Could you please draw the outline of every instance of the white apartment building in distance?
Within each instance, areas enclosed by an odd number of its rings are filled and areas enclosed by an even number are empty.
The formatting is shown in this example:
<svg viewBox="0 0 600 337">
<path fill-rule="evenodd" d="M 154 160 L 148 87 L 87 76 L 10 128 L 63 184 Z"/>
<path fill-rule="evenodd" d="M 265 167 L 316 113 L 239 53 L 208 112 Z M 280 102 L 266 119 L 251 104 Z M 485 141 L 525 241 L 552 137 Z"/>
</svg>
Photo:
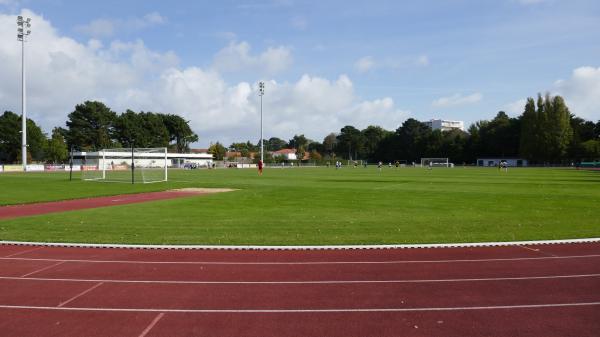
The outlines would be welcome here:
<svg viewBox="0 0 600 337">
<path fill-rule="evenodd" d="M 439 129 L 443 131 L 449 131 L 455 129 L 459 129 L 463 131 L 464 131 L 464 122 L 462 121 L 454 121 L 438 119 L 432 119 L 428 121 L 423 122 L 434 130 L 438 130 Z"/>
</svg>

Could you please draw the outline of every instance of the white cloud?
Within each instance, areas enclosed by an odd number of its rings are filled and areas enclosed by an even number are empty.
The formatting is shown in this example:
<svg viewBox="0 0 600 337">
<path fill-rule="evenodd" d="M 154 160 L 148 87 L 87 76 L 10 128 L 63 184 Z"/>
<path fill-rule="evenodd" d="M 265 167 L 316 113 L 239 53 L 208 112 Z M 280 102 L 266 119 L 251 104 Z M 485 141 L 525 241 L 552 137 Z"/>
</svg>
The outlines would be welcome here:
<svg viewBox="0 0 600 337">
<path fill-rule="evenodd" d="M 574 70 L 570 78 L 566 80 L 560 80 L 555 83 L 557 93 L 564 97 L 571 112 L 580 117 L 596 120 L 600 120 L 600 67 L 596 68 L 587 66 L 589 67 L 580 67 Z"/>
<path fill-rule="evenodd" d="M 176 54 L 169 52 L 164 53 L 151 50 L 141 41 L 114 41 L 104 44 L 94 38 L 83 44 L 59 34 L 47 19 L 26 10 L 25 15 L 32 17 L 36 27 L 27 45 L 28 77 L 28 114 L 48 132 L 55 126 L 64 126 L 68 115 L 76 105 L 86 100 L 100 99 L 115 111 L 122 112 L 128 109 L 180 114 L 188 120 L 200 137 L 202 146 L 217 140 L 227 144 L 237 140 L 257 141 L 259 137 L 259 98 L 257 94 L 257 83 L 227 83 L 218 68 L 179 67 Z M 263 97 L 265 136 L 291 137 L 296 133 L 304 133 L 307 137 L 320 140 L 327 134 L 348 124 L 363 128 L 373 123 L 395 130 L 408 113 L 397 108 L 391 98 L 359 99 L 355 93 L 353 84 L 348 76 L 342 75 L 333 80 L 315 76 L 303 75 L 296 81 L 279 83 L 272 80 L 266 80 L 266 93 Z M 0 14 L 0 40 L 7 42 L 0 45 L 0 73 L 2 77 L 0 84 L 1 109 L 20 111 L 20 48 L 14 36 L 14 16 Z M 257 66 L 258 61 L 270 63 L 269 68 L 280 69 L 291 61 L 291 52 L 283 47 L 269 49 L 257 55 L 251 55 L 247 44 L 231 44 L 232 49 L 241 48 L 241 52 L 232 54 L 246 65 Z"/>
<path fill-rule="evenodd" d="M 373 69 L 375 65 L 375 63 L 371 56 L 365 56 L 367 57 L 362 57 L 362 58 L 355 62 L 355 68 L 358 72 L 363 73 L 367 72 Z"/>
<path fill-rule="evenodd" d="M 237 43 L 233 40 L 229 45 L 218 52 L 214 58 L 214 66 L 218 71 L 229 72 L 244 70 L 253 70 L 261 72 L 267 75 L 275 74 L 285 70 L 292 64 L 293 60 L 292 54 L 290 48 L 282 46 L 276 47 L 271 47 L 259 55 L 252 55 L 250 43 L 244 42 Z"/>
<path fill-rule="evenodd" d="M 425 67 L 429 66 L 430 62 L 429 57 L 423 54 L 417 57 L 412 56 L 408 56 L 395 58 L 390 58 L 376 61 L 370 56 L 366 56 L 361 58 L 355 62 L 354 66 L 355 70 L 361 73 L 365 73 L 371 71 L 376 68 L 381 69 L 386 69 L 397 70 L 407 68 L 421 67 Z"/>
<path fill-rule="evenodd" d="M 503 110 L 509 114 L 514 115 L 519 115 L 523 113 L 526 102 L 526 99 L 520 99 L 513 102 L 505 104 L 502 108 L 502 110 Z"/>
<path fill-rule="evenodd" d="M 427 55 L 422 55 L 418 57 L 415 62 L 418 66 L 428 66 L 430 63 L 430 61 Z"/>
<path fill-rule="evenodd" d="M 155 25 L 160 25 L 166 23 L 168 20 L 157 12 L 153 12 L 145 15 L 141 18 L 131 18 L 126 20 L 118 19 L 106 19 L 104 18 L 96 19 L 85 25 L 82 25 L 75 27 L 76 30 L 88 36 L 96 38 L 105 38 L 112 37 L 117 30 L 122 30 L 131 31 L 140 30 Z"/>
<path fill-rule="evenodd" d="M 116 29 L 116 25 L 114 21 L 109 20 L 105 19 L 97 19 L 92 21 L 86 25 L 78 26 L 76 29 L 80 32 L 86 35 L 99 38 L 104 38 L 113 36 Z"/>
<path fill-rule="evenodd" d="M 433 101 L 431 106 L 442 108 L 454 106 L 465 105 L 476 103 L 482 100 L 483 96 L 481 93 L 477 92 L 470 95 L 464 96 L 461 94 L 455 94 L 451 96 L 446 97 L 442 97 Z"/>
<path fill-rule="evenodd" d="M 167 22 L 166 18 L 162 16 L 157 12 L 153 12 L 145 15 L 142 21 L 148 24 L 163 24 Z"/>
<path fill-rule="evenodd" d="M 293 17 L 290 21 L 291 26 L 296 29 L 302 31 L 306 30 L 308 25 L 308 23 L 306 19 L 304 17 L 296 16 L 297 17 Z"/>
<path fill-rule="evenodd" d="M 226 31 L 222 31 L 224 32 L 219 32 L 215 34 L 216 37 L 227 40 L 234 40 L 237 38 L 237 34 L 233 33 L 235 32 Z"/>
</svg>

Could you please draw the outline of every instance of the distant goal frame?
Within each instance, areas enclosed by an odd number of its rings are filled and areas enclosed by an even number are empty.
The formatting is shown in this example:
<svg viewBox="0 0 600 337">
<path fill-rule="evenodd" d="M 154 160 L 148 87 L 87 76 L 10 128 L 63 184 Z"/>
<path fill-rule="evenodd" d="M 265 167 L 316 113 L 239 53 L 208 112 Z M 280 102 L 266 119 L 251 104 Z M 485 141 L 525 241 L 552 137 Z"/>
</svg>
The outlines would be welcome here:
<svg viewBox="0 0 600 337">
<path fill-rule="evenodd" d="M 96 152 L 88 152 L 82 158 L 82 180 L 87 181 L 116 182 L 144 183 L 142 184 L 164 182 L 168 182 L 168 150 L 165 146 L 155 148 L 108 148 L 102 149 Z M 125 172 L 130 171 L 130 175 Z"/>
<path fill-rule="evenodd" d="M 430 167 L 428 166 L 435 167 L 453 167 L 452 163 L 450 163 L 449 158 L 445 157 L 441 157 L 435 158 L 423 157 L 425 158 L 421 158 L 421 167 Z"/>
</svg>

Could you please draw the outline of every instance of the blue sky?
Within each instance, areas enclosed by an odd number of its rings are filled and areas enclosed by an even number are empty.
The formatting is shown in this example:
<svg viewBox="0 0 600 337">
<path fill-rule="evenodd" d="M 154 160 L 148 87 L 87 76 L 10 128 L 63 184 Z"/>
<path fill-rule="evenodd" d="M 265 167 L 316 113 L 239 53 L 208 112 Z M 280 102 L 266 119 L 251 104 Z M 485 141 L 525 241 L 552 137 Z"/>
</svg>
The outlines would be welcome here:
<svg viewBox="0 0 600 337">
<path fill-rule="evenodd" d="M 62 123 L 75 104 L 86 99 L 102 99 L 119 113 L 127 108 L 179 113 L 187 117 L 200 137 L 199 147 L 218 140 L 227 144 L 235 140 L 257 139 L 257 80 L 267 81 L 265 100 L 265 135 L 288 139 L 298 132 L 318 140 L 348 124 L 363 128 L 371 123 L 394 129 L 409 116 L 422 120 L 440 118 L 463 120 L 468 124 L 481 119 L 491 119 L 500 109 L 517 116 L 526 97 L 547 91 L 565 96 L 572 112 L 589 119 L 600 120 L 600 1 L 536 0 L 457 1 L 310 1 L 288 0 L 232 1 L 30 1 L 0 0 L 0 21 L 4 48 L 0 48 L 0 56 L 8 61 L 0 70 L 10 78 L 17 78 L 19 66 L 17 54 L 12 51 L 19 43 L 10 41 L 15 28 L 9 16 L 23 13 L 33 17 L 33 33 L 27 47 L 32 50 L 28 59 L 44 78 L 33 76 L 29 81 L 33 113 L 47 130 Z M 0 109 L 20 110 L 16 88 L 9 87 L 0 84 Z M 60 104 L 48 97 L 59 97 Z M 113 83 L 105 78 L 120 78 Z"/>
</svg>

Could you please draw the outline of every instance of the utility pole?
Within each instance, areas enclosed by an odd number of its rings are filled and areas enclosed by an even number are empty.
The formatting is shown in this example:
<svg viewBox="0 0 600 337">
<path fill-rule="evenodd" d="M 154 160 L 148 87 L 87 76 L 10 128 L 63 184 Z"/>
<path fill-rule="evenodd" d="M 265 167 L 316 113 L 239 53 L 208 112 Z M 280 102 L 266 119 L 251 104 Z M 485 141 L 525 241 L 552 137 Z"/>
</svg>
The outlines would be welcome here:
<svg viewBox="0 0 600 337">
<path fill-rule="evenodd" d="M 25 43 L 27 39 L 31 32 L 31 19 L 29 18 L 24 19 L 22 16 L 17 16 L 17 37 L 18 41 L 21 41 L 22 47 L 22 159 L 23 171 L 26 171 L 27 163 L 27 149 L 26 124 L 27 120 L 26 109 L 26 73 L 25 50 Z"/>
</svg>

